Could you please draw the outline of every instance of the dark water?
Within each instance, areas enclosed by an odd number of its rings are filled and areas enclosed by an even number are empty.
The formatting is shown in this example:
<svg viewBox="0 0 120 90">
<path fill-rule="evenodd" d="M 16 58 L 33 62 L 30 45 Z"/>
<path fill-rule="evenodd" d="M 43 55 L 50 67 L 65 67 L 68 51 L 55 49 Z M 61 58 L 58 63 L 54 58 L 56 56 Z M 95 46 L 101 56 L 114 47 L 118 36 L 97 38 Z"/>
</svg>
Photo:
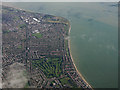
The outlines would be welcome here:
<svg viewBox="0 0 120 90">
<path fill-rule="evenodd" d="M 113 5 L 117 4 L 115 3 L 40 3 L 36 2 L 38 3 L 8 3 L 9 5 L 37 12 L 43 13 L 50 14 L 67 18 L 70 21 L 71 25 L 71 35 L 70 33 L 71 47 L 72 55 L 74 59 L 74 61 L 78 69 L 85 78 L 93 87 L 98 88 L 116 88 L 118 83 L 118 38 L 117 19 L 117 7 Z"/>
</svg>

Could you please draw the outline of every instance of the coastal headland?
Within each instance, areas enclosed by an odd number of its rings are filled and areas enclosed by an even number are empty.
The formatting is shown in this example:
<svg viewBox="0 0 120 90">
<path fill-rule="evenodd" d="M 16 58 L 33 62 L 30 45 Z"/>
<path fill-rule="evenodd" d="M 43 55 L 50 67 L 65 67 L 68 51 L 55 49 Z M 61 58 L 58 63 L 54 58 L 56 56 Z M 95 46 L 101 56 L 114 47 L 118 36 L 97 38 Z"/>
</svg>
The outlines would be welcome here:
<svg viewBox="0 0 120 90">
<path fill-rule="evenodd" d="M 27 11 L 20 9 L 18 9 L 11 7 L 2 6 L 2 39 L 3 43 L 2 46 L 3 52 L 2 50 L 3 56 L 3 74 L 2 78 L 4 85 L 3 83 L 3 88 L 13 88 L 20 85 L 24 87 L 20 87 L 22 88 L 85 88 L 92 89 L 92 88 L 83 77 L 77 69 L 74 63 L 70 49 L 70 39 L 68 38 L 70 33 L 71 28 L 70 23 L 67 19 L 64 18 L 46 14 L 30 12 L 31 11 Z M 20 74 L 21 77 L 21 75 L 25 76 L 26 80 L 24 85 L 22 84 L 17 80 L 14 81 L 14 79 L 13 75 L 19 76 L 17 69 L 13 68 L 10 66 L 14 67 L 15 64 L 15 67 L 23 69 Z M 19 67 L 17 67 L 15 63 L 17 63 Z M 9 72 L 11 72 L 10 74 L 9 76 Z M 17 74 L 13 73 L 17 72 Z M 13 80 L 9 80 L 12 78 Z M 26 76 L 27 73 L 27 78 Z"/>
</svg>

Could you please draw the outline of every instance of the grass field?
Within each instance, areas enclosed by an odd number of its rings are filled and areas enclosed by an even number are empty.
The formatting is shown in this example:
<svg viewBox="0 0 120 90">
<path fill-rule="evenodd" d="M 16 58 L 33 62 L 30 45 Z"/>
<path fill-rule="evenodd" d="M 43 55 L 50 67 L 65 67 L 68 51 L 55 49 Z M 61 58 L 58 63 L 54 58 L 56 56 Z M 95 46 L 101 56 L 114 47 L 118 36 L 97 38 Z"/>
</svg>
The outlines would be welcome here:
<svg viewBox="0 0 120 90">
<path fill-rule="evenodd" d="M 59 79 L 62 85 L 64 86 L 68 86 L 72 88 L 75 87 L 77 87 L 75 83 L 73 83 L 72 79 L 69 77 L 66 77 Z"/>
<path fill-rule="evenodd" d="M 46 76 L 46 77 L 50 78 L 54 77 L 58 77 L 62 74 L 62 70 L 61 66 L 62 60 L 61 58 L 41 58 L 43 59 L 32 60 L 32 65 L 34 68 L 38 68 L 43 71 Z"/>
<path fill-rule="evenodd" d="M 39 38 L 43 37 L 42 36 L 42 34 L 40 33 L 35 33 L 33 34 L 31 35 L 36 37 Z"/>
<path fill-rule="evenodd" d="M 21 49 L 23 47 L 20 45 L 19 44 L 18 49 Z"/>
</svg>

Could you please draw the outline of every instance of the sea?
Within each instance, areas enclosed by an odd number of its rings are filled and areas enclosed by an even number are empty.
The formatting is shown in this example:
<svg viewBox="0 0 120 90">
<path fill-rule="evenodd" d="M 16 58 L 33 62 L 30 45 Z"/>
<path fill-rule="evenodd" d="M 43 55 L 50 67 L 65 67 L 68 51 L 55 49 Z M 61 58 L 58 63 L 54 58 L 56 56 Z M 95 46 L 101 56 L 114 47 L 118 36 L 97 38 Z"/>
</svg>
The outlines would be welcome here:
<svg viewBox="0 0 120 90">
<path fill-rule="evenodd" d="M 71 52 L 76 66 L 79 71 L 90 85 L 95 88 L 117 88 L 118 86 L 118 6 L 116 2 L 13 2 L 9 3 L 3 3 L 9 6 L 15 7 L 36 12 L 53 15 L 62 17 L 66 18 L 70 21 L 71 27 L 70 40 Z"/>
</svg>

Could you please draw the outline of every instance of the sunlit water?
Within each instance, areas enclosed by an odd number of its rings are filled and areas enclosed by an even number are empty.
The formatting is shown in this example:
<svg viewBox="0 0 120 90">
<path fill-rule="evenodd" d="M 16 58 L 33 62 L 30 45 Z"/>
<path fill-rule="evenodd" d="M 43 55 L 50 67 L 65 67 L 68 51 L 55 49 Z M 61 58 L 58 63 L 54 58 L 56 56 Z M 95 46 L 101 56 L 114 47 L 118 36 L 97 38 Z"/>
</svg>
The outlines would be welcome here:
<svg viewBox="0 0 120 90">
<path fill-rule="evenodd" d="M 31 10 L 37 12 L 49 14 L 64 17 L 68 19 L 70 21 L 71 25 L 71 35 L 70 33 L 71 47 L 72 55 L 74 59 L 74 61 L 78 69 L 84 77 L 93 87 L 98 88 L 113 88 L 117 87 L 118 77 L 118 37 L 117 18 L 117 10 L 116 3 L 40 3 L 36 2 L 38 3 L 9 3 L 9 5 L 21 8 L 28 10 Z"/>
</svg>

